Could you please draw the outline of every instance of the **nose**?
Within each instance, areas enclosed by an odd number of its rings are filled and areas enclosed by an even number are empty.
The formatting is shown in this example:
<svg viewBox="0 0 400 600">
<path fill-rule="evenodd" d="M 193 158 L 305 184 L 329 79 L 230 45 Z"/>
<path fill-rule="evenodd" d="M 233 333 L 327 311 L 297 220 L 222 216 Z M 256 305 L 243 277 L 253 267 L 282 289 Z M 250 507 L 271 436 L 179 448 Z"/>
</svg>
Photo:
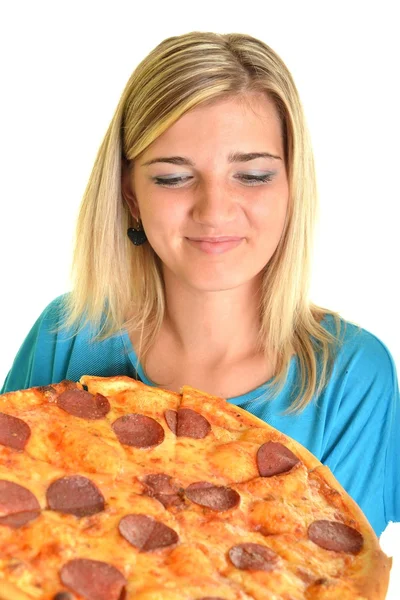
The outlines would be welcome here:
<svg viewBox="0 0 400 600">
<path fill-rule="evenodd" d="M 234 192 L 226 188 L 219 181 L 202 186 L 197 192 L 197 196 L 195 200 L 192 212 L 192 217 L 194 221 L 202 225 L 216 228 L 231 222 L 236 218 L 237 206 L 237 202 L 234 196 Z"/>
</svg>

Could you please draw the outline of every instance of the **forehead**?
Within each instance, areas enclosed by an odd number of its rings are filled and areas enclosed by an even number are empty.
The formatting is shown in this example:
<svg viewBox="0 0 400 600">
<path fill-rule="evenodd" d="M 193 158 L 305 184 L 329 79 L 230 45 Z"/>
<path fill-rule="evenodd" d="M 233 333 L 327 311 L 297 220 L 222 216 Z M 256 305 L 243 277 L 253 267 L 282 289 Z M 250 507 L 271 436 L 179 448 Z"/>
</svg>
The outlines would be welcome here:
<svg viewBox="0 0 400 600">
<path fill-rule="evenodd" d="M 152 157 L 154 153 L 175 151 L 184 152 L 198 152 L 216 150 L 219 146 L 229 147 L 243 151 L 265 151 L 278 154 L 283 152 L 280 120 L 275 106 L 272 100 L 262 93 L 252 93 L 236 98 L 222 99 L 202 104 L 191 109 L 181 117 L 153 142 L 146 150 L 143 156 Z"/>
</svg>

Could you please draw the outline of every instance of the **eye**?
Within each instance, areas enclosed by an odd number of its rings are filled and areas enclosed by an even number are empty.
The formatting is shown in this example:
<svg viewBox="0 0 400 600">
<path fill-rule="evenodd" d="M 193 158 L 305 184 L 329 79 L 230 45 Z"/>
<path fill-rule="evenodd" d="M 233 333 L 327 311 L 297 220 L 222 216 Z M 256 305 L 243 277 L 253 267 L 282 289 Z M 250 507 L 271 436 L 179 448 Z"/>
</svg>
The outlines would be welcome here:
<svg viewBox="0 0 400 600">
<path fill-rule="evenodd" d="M 188 176 L 190 177 L 180 177 L 168 178 L 154 177 L 152 178 L 155 184 L 160 186 L 171 187 L 177 187 L 178 183 L 184 182 L 190 179 L 192 179 L 192 177 Z"/>
<path fill-rule="evenodd" d="M 238 176 L 238 178 L 247 182 L 251 185 L 256 185 L 265 183 L 269 182 L 273 179 L 274 173 L 266 173 L 268 174 L 261 175 L 259 176 L 247 174 L 242 174 Z"/>
<path fill-rule="evenodd" d="M 236 178 L 241 180 L 252 186 L 267 183 L 272 180 L 275 173 L 267 173 L 263 175 L 242 174 L 237 176 Z M 183 177 L 173 177 L 169 178 L 155 177 L 152 178 L 155 184 L 160 186 L 169 187 L 177 187 L 180 183 L 184 183 L 189 180 L 194 178 L 190 176 Z"/>
</svg>

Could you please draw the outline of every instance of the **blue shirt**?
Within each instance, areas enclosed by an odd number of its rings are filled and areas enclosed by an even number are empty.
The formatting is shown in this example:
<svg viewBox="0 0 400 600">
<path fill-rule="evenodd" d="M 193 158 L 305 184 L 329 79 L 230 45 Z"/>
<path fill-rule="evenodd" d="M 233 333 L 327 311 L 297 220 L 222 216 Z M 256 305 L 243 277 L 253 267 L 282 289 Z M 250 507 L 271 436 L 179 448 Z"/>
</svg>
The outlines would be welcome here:
<svg viewBox="0 0 400 600">
<path fill-rule="evenodd" d="M 227 399 L 231 403 L 239 406 L 301 443 L 329 468 L 337 479 L 363 510 L 378 537 L 390 521 L 400 521 L 400 410 L 399 389 L 395 365 L 389 350 L 377 337 L 365 330 L 343 320 L 346 325 L 345 335 L 336 359 L 333 373 L 325 390 L 299 414 L 284 415 L 283 411 L 290 406 L 291 394 L 298 389 L 299 367 L 296 355 L 292 357 L 288 377 L 283 390 L 275 399 L 269 400 L 265 384 L 240 396 Z M 92 342 L 93 330 L 88 324 L 76 337 L 65 331 L 61 333 L 51 333 L 58 323 L 59 309 L 66 295 L 61 295 L 48 305 L 31 329 L 17 354 L 0 393 L 60 382 L 64 379 L 78 381 L 83 374 L 103 376 L 126 375 L 140 380 L 149 385 L 155 385 L 146 378 L 125 329 L 102 342 Z M 334 319 L 327 315 L 321 323 L 325 329 L 334 333 Z"/>
</svg>

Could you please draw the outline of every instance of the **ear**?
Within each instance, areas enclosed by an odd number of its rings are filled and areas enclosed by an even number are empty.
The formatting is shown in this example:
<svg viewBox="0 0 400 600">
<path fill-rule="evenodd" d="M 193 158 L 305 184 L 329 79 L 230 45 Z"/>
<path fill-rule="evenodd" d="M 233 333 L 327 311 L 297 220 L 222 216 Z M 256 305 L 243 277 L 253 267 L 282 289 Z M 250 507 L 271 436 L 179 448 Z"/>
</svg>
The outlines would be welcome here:
<svg viewBox="0 0 400 600">
<path fill-rule="evenodd" d="M 132 181 L 133 175 L 131 167 L 128 161 L 127 161 L 123 157 L 122 161 L 121 176 L 121 190 L 122 196 L 128 207 L 133 217 L 137 220 L 139 219 L 139 209 L 135 193 L 134 193 Z"/>
</svg>

